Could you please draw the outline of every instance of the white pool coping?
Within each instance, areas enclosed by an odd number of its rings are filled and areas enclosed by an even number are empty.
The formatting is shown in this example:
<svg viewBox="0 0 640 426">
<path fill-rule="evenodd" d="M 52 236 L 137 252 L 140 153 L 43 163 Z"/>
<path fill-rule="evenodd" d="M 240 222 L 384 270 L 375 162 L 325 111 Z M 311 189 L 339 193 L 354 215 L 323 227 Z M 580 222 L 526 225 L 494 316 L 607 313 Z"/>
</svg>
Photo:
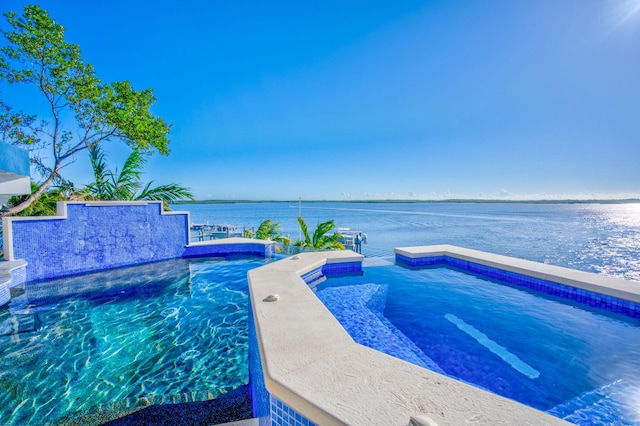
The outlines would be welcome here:
<svg viewBox="0 0 640 426">
<path fill-rule="evenodd" d="M 28 263 L 23 260 L 11 261 L 4 260 L 0 260 L 0 285 L 9 284 L 12 278 L 11 273 L 13 270 L 25 267 Z"/>
<path fill-rule="evenodd" d="M 242 237 L 230 237 L 228 238 L 224 238 L 208 240 L 198 241 L 192 241 L 186 246 L 202 246 L 231 245 L 250 244 L 266 246 L 275 244 L 270 240 L 262 240 L 250 238 Z"/>
<path fill-rule="evenodd" d="M 9 288 L 16 285 L 12 272 L 18 269 L 25 268 L 28 263 L 23 260 L 11 261 L 3 260 L 0 263 L 0 307 L 6 303 L 10 300 L 10 295 Z"/>
<path fill-rule="evenodd" d="M 433 246 L 423 246 L 396 248 L 395 253 L 412 259 L 436 256 L 446 256 L 508 271 L 531 277 L 550 281 L 635 302 L 640 302 L 640 282 L 632 281 L 610 276 L 595 274 L 562 267 L 475 250 L 448 245 L 435 245 Z"/>
<path fill-rule="evenodd" d="M 535 409 L 390 356 L 356 343 L 299 276 L 330 263 L 362 261 L 364 257 L 350 251 L 332 251 L 301 254 L 249 271 L 248 276 L 251 300 L 266 387 L 270 393 L 315 423 L 322 425 L 362 425 L 407 426 L 411 416 L 426 415 L 439 425 L 481 424 L 486 425 L 565 425 L 569 423 Z M 271 295 L 277 295 L 277 301 L 266 301 Z M 420 314 L 420 307 L 416 306 L 416 313 Z"/>
</svg>

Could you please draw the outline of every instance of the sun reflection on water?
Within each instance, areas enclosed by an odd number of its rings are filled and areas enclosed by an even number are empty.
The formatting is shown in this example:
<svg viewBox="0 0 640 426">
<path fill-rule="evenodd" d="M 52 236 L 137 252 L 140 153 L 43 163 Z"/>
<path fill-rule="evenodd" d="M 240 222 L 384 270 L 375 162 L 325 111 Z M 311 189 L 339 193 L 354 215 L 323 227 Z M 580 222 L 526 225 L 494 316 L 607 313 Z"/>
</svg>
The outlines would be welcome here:
<svg viewBox="0 0 640 426">
<path fill-rule="evenodd" d="M 618 204 L 604 206 L 600 205 L 589 208 L 588 216 L 597 232 L 598 237 L 593 237 L 589 242 L 584 256 L 602 260 L 593 267 L 601 274 L 623 277 L 629 280 L 640 281 L 640 203 L 635 204 Z"/>
</svg>

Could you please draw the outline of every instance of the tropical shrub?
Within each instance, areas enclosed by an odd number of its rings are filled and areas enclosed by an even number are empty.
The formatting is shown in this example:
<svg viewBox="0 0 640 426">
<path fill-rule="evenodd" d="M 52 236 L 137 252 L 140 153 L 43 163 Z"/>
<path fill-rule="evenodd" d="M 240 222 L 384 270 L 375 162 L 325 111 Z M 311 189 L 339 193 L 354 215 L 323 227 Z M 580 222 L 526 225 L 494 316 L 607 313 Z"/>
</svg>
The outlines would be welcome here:
<svg viewBox="0 0 640 426">
<path fill-rule="evenodd" d="M 336 228 L 334 220 L 318 223 L 318 224 L 312 236 L 310 234 L 306 223 L 302 217 L 298 215 L 298 221 L 304 240 L 298 240 L 293 244 L 301 250 L 344 250 L 345 248 L 341 241 L 342 235 L 338 233 L 328 234 Z"/>
</svg>

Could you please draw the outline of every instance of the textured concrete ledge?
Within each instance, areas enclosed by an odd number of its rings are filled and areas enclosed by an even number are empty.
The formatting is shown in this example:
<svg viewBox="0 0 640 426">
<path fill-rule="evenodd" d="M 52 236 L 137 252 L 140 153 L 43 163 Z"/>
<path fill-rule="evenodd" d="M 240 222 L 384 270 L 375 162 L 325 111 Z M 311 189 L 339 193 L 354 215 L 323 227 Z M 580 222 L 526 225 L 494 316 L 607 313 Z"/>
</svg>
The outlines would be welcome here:
<svg viewBox="0 0 640 426">
<path fill-rule="evenodd" d="M 23 283 L 25 278 L 25 269 L 28 263 L 23 260 L 18 260 L 16 261 L 0 261 L 0 306 L 6 303 L 10 300 L 10 288 Z"/>
<path fill-rule="evenodd" d="M 13 271 L 27 266 L 27 262 L 23 260 L 18 260 L 14 261 L 0 261 L 0 285 L 6 284 L 12 280 L 12 273 Z"/>
<path fill-rule="evenodd" d="M 328 425 L 407 425 L 411 416 L 423 414 L 431 418 L 439 425 L 481 424 L 488 425 L 552 425 L 569 424 L 562 420 L 521 404 L 452 379 L 355 343 L 343 328 L 299 276 L 329 263 L 361 261 L 363 257 L 352 252 L 322 252 L 318 253 L 305 253 L 252 270 L 248 274 L 250 294 L 266 386 L 269 392 L 317 424 Z M 274 295 L 278 296 L 276 301 L 267 301 Z"/>
<path fill-rule="evenodd" d="M 450 245 L 435 245 L 433 246 L 423 246 L 396 248 L 394 253 L 413 259 L 440 256 L 446 256 L 487 266 L 527 276 L 550 281 L 634 302 L 640 302 L 640 282 L 630 281 L 618 278 L 590 273 L 557 266 L 499 255 Z"/>
</svg>

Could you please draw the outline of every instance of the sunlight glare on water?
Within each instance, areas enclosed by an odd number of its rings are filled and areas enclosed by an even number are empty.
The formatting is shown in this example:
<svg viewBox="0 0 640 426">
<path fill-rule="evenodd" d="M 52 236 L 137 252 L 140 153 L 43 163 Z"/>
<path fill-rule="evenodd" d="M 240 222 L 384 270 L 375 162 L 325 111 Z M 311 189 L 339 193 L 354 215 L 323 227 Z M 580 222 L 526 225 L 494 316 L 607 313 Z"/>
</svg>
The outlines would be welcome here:
<svg viewBox="0 0 640 426">
<path fill-rule="evenodd" d="M 606 209 L 598 208 L 587 209 L 586 218 L 594 222 L 594 228 L 599 232 L 590 239 L 584 256 L 601 260 L 594 263 L 594 267 L 598 273 L 606 275 L 619 276 L 623 275 L 628 279 L 640 281 L 640 259 L 637 255 L 640 251 L 640 204 L 621 204 L 610 206 Z"/>
<path fill-rule="evenodd" d="M 560 203 L 556 204 L 534 203 L 432 203 L 414 202 L 408 203 L 304 202 L 300 205 L 286 202 L 220 204 L 189 204 L 171 206 L 175 210 L 189 210 L 193 223 L 233 223 L 241 226 L 256 227 L 264 220 L 271 219 L 281 225 L 284 234 L 295 240 L 300 233 L 296 217 L 300 211 L 310 228 L 321 221 L 334 220 L 337 226 L 359 230 L 367 234 L 368 243 L 362 246 L 362 254 L 371 257 L 392 257 L 394 247 L 448 244 L 560 266 L 632 280 L 640 281 L 640 203 Z"/>
</svg>

